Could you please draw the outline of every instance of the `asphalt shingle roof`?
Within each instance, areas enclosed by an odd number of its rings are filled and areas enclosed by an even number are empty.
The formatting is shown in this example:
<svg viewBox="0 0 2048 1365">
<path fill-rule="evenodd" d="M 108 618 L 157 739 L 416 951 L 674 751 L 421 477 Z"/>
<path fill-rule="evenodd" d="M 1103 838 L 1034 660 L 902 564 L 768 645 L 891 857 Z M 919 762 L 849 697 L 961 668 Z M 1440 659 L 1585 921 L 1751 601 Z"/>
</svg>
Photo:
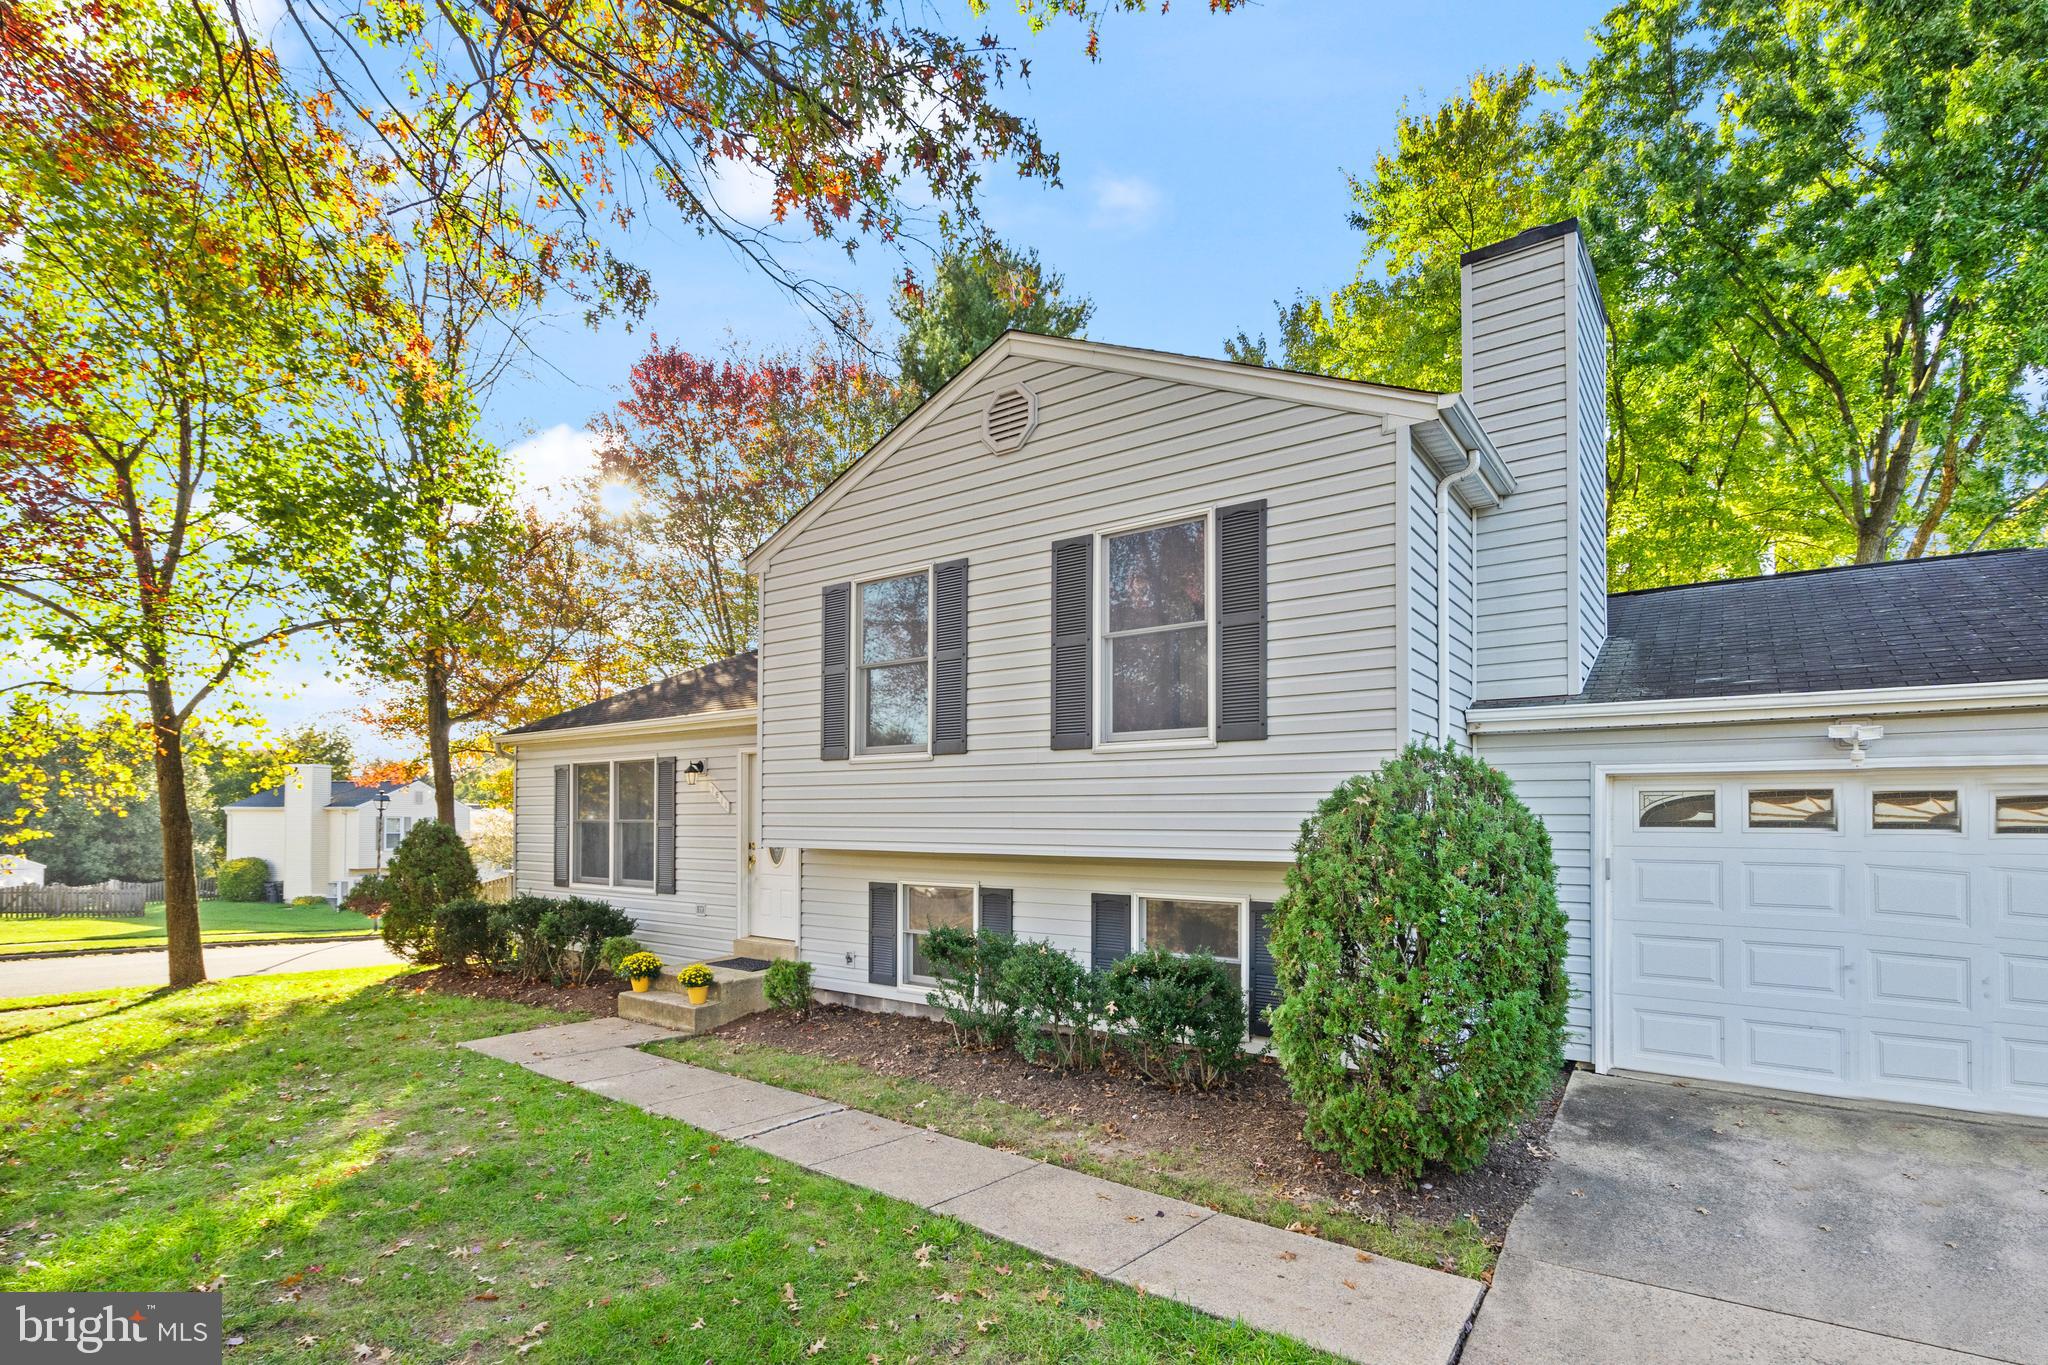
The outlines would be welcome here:
<svg viewBox="0 0 2048 1365">
<path fill-rule="evenodd" d="M 333 783 L 328 808 L 353 807 L 374 799 L 379 795 L 411 784 L 399 781 L 361 785 L 344 780 Z M 256 809 L 281 808 L 284 804 L 284 787 L 280 785 L 257 793 L 228 805 L 222 809 Z"/>
<path fill-rule="evenodd" d="M 504 732 L 509 737 L 652 719 L 692 716 L 747 709 L 755 706 L 757 679 L 757 653 L 749 651 Z"/>
<path fill-rule="evenodd" d="M 1609 596 L 1609 637 L 1576 703 L 1589 703 L 2048 679 L 2048 548 L 1986 552 L 1663 588 Z"/>
</svg>

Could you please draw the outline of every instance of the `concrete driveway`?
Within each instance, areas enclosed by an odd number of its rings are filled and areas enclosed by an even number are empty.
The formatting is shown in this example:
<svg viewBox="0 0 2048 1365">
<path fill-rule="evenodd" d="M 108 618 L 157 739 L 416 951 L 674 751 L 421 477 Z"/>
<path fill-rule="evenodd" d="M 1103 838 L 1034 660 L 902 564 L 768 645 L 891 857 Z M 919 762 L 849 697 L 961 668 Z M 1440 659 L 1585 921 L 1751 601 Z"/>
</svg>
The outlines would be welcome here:
<svg viewBox="0 0 2048 1365">
<path fill-rule="evenodd" d="M 1721 1362 L 1826 1362 L 1830 1365 L 1935 1365 L 1984 1359 L 2048 1365 L 2048 1122 L 1937 1117 L 1891 1106 L 1796 1100 L 1783 1095 L 1582 1073 L 1575 1075 L 1550 1139 L 1557 1155 L 1551 1171 L 1511 1227 L 1497 1272 L 1461 1359 L 1463 1365 L 1717 1365 Z"/>
<path fill-rule="evenodd" d="M 166 953 L 159 951 L 28 959 L 0 962 L 0 1000 L 23 998 L 101 988 L 163 985 L 167 979 Z M 387 964 L 399 961 L 377 938 L 297 944 L 206 946 L 204 956 L 208 978 L 314 971 Z"/>
</svg>

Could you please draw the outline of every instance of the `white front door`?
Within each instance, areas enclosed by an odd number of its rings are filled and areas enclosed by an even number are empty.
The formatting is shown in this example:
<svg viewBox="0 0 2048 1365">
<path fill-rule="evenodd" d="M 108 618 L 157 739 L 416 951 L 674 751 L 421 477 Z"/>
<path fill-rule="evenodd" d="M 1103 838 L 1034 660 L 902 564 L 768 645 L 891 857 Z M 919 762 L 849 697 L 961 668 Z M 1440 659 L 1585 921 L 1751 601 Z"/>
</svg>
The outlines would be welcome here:
<svg viewBox="0 0 2048 1365">
<path fill-rule="evenodd" d="M 1612 1062 L 1620 1067 L 1795 1090 L 2048 1116 L 2048 772 L 2036 769 L 1933 768 L 1631 780 L 1615 783 L 1606 972 Z"/>
<path fill-rule="evenodd" d="M 741 751 L 741 872 L 746 910 L 746 935 L 796 941 L 799 935 L 800 888 L 797 851 L 793 848 L 764 846 L 759 841 L 760 775 L 757 752 Z"/>
</svg>

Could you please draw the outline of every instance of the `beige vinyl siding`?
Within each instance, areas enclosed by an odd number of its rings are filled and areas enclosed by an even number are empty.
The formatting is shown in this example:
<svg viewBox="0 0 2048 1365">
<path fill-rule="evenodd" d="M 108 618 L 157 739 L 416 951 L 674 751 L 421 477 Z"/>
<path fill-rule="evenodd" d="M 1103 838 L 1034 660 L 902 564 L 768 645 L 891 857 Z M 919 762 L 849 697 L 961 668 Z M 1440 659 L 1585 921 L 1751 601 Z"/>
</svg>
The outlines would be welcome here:
<svg viewBox="0 0 2048 1365">
<path fill-rule="evenodd" d="M 270 878 L 282 876 L 286 825 L 285 810 L 278 808 L 225 811 L 225 861 L 251 857 L 262 859 L 270 866 Z"/>
<path fill-rule="evenodd" d="M 1655 765 L 1673 775 L 1738 765 L 1809 765 L 1814 768 L 1843 769 L 1848 760 L 1826 737 L 1825 719 L 1745 724 L 1645 726 L 1639 729 L 1520 734 L 1477 734 L 1477 753 L 1508 775 L 1521 799 L 1543 820 L 1551 835 L 1558 868 L 1559 897 L 1570 923 L 1571 949 L 1568 966 L 1575 994 L 1571 1010 L 1571 1057 L 1590 1061 L 1595 835 L 1595 767 Z M 1873 759 L 1954 764 L 2048 754 L 2048 715 L 2040 712 L 1926 716 L 1870 711 L 1853 716 L 1882 723 L 1886 736 L 1871 749 Z"/>
<path fill-rule="evenodd" d="M 738 751 L 753 744 L 751 728 L 701 733 L 654 734 L 608 739 L 521 739 L 516 752 L 515 783 L 516 885 L 519 892 L 550 896 L 580 896 L 611 901 L 636 920 L 635 937 L 673 966 L 731 953 L 737 910 L 738 824 Z M 677 759 L 677 892 L 663 896 L 643 887 L 555 886 L 553 876 L 554 768 L 559 764 L 665 758 Z M 721 809 L 708 784 L 688 785 L 682 770 L 696 760 L 706 761 L 710 782 L 736 803 L 732 813 Z"/>
<path fill-rule="evenodd" d="M 1020 940 L 1047 940 L 1086 964 L 1090 960 L 1092 893 L 1171 895 L 1228 899 L 1273 900 L 1282 892 L 1283 866 L 1272 864 L 1156 862 L 1121 859 L 1060 859 L 965 855 L 926 855 L 806 850 L 803 855 L 801 955 L 812 964 L 815 987 L 881 1000 L 923 1003 L 929 989 L 923 986 L 885 987 L 868 983 L 868 887 L 871 882 L 926 881 L 1010 889 L 1014 894 L 1014 934 Z"/>
<path fill-rule="evenodd" d="M 1409 670 L 1409 737 L 1420 740 L 1438 737 L 1438 681 L 1440 665 L 1450 669 L 1450 738 L 1465 743 L 1465 711 L 1474 696 L 1473 637 L 1475 627 L 1473 561 L 1476 528 L 1472 511 L 1454 496 L 1448 506 L 1450 597 L 1448 607 L 1450 634 L 1447 654 L 1440 648 L 1437 588 L 1438 559 L 1435 490 L 1439 475 L 1421 454 L 1411 452 L 1408 463 L 1407 497 L 1409 554 L 1406 581 Z"/>
<path fill-rule="evenodd" d="M 1255 860 L 1285 858 L 1302 818 L 1337 781 L 1389 753 L 1398 735 L 1394 440 L 1376 416 L 1013 355 L 775 551 L 764 572 L 761 658 L 766 840 L 811 849 L 885 848 L 1018 854 L 1088 853 Z M 1268 500 L 1268 738 L 1199 749 L 1111 753 L 1050 749 L 1050 547 L 1057 539 L 1262 497 Z M 913 761 L 822 761 L 819 755 L 820 594 L 825 585 L 911 571 L 955 556 L 968 559 L 968 754 Z M 1021 381 L 1040 397 L 1038 428 L 1022 452 L 996 458 L 979 443 L 982 400 L 994 390 Z"/>
</svg>

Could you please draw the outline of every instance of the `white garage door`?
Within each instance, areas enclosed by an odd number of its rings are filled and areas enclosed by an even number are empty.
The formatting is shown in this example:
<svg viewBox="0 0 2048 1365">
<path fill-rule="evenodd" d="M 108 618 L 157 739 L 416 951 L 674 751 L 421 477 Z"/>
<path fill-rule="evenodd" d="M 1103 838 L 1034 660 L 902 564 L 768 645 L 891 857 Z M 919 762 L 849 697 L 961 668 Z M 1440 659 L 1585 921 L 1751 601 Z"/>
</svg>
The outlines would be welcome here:
<svg viewBox="0 0 2048 1365">
<path fill-rule="evenodd" d="M 1931 770 L 1616 782 L 1609 894 L 1608 1000 L 1613 1065 L 1620 1067 L 1823 1093 L 2048 1116 L 2048 771 Z"/>
</svg>

